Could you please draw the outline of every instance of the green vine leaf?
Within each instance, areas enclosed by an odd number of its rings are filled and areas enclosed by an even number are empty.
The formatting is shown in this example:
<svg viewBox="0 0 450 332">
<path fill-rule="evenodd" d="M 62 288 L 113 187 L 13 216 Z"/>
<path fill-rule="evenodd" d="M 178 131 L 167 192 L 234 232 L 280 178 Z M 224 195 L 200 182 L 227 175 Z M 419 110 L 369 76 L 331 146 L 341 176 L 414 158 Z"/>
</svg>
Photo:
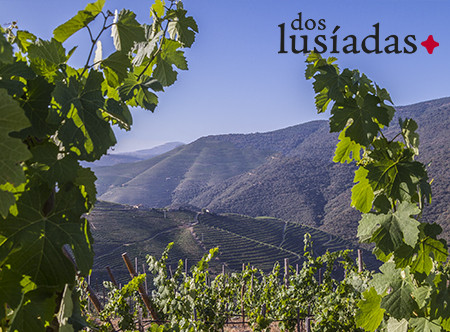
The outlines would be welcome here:
<svg viewBox="0 0 450 332">
<path fill-rule="evenodd" d="M 72 290 L 70 286 L 66 284 L 63 292 L 62 297 L 60 308 L 57 316 L 59 324 L 59 330 L 63 332 L 67 331 L 68 332 L 78 331 L 85 327 L 89 326 L 86 321 L 82 316 L 79 306 L 79 295 L 76 291 Z"/>
<path fill-rule="evenodd" d="M 120 51 L 116 51 L 110 55 L 102 61 L 101 66 L 104 71 L 105 76 L 109 86 L 115 88 L 119 86 L 127 76 L 128 70 L 131 66 L 130 59 L 125 53 Z"/>
<path fill-rule="evenodd" d="M 391 119 L 390 115 L 387 109 L 379 106 L 381 100 L 377 97 L 368 93 L 364 98 L 361 106 L 357 103 L 355 99 L 345 99 L 342 101 L 337 101 L 331 111 L 332 116 L 330 119 L 330 130 L 333 132 L 338 132 L 344 130 L 346 127 L 346 136 L 356 143 L 366 147 L 369 146 L 377 135 L 381 125 L 388 126 Z"/>
<path fill-rule="evenodd" d="M 423 308 L 427 305 L 430 300 L 430 298 L 432 290 L 430 286 L 425 285 L 414 289 L 412 293 L 412 295 L 414 299 L 418 305 L 419 309 Z"/>
<path fill-rule="evenodd" d="M 380 273 L 374 274 L 373 278 L 369 281 L 369 285 L 375 289 L 378 294 L 385 294 L 386 290 L 396 281 L 400 280 L 400 274 L 401 270 L 397 268 L 393 262 L 389 261 L 385 263 L 380 267 Z"/>
<path fill-rule="evenodd" d="M 433 267 L 433 261 L 442 262 L 446 262 L 448 254 L 447 247 L 444 243 L 438 240 L 427 237 L 421 241 L 418 247 L 417 255 L 414 260 L 412 266 L 411 265 L 412 270 L 420 273 L 424 273 L 428 275 L 431 271 Z"/>
<path fill-rule="evenodd" d="M 85 211 L 84 200 L 78 188 L 66 185 L 60 188 L 54 199 L 54 207 L 49 214 L 44 214 L 44 206 L 51 195 L 51 191 L 45 186 L 41 186 L 41 196 L 36 196 L 29 192 L 23 193 L 17 202 L 18 216 L 8 216 L 1 226 L 1 233 L 5 238 L 0 245 L 0 260 L 11 267 L 15 271 L 21 274 L 30 276 L 32 281 L 38 284 L 42 284 L 49 288 L 58 287 L 63 283 L 73 284 L 75 271 L 71 263 L 63 254 L 62 247 L 68 244 L 73 251 L 80 270 L 85 275 L 89 272 L 93 257 L 90 234 L 87 232 L 88 224 L 85 219 L 80 219 L 81 211 Z M 25 254 L 28 259 L 23 259 Z"/>
<path fill-rule="evenodd" d="M 14 41 L 18 46 L 22 52 L 27 53 L 28 51 L 28 47 L 36 42 L 37 37 L 33 34 L 27 31 L 22 30 L 18 30 L 15 37 Z"/>
<path fill-rule="evenodd" d="M 365 166 L 369 173 L 367 177 L 369 180 L 374 192 L 383 191 L 387 196 L 400 201 L 417 201 L 418 190 L 419 186 L 423 187 L 422 191 L 427 192 L 431 191 L 427 182 L 428 176 L 424 165 L 411 159 L 413 152 L 408 148 L 403 148 L 403 144 L 396 142 L 389 143 L 384 140 L 376 141 L 375 149 L 369 153 L 369 157 L 374 161 Z"/>
<path fill-rule="evenodd" d="M 16 308 L 20 303 L 21 299 L 22 287 L 21 283 L 22 277 L 21 275 L 13 271 L 9 267 L 5 267 L 0 270 L 0 298 L 7 303 L 10 308 Z M 0 323 L 6 316 L 6 306 L 0 306 Z"/>
<path fill-rule="evenodd" d="M 165 0 L 156 0 L 154 4 L 152 5 L 151 10 L 155 12 L 157 16 L 157 17 L 161 18 L 164 14 L 165 10 L 164 5 L 165 7 Z"/>
<path fill-rule="evenodd" d="M 125 104 L 114 99 L 107 99 L 106 106 L 104 112 L 107 120 L 111 120 L 113 124 L 118 124 L 122 129 L 129 130 L 131 129 L 132 121 L 132 117 L 130 112 L 128 108 Z"/>
<path fill-rule="evenodd" d="M 419 318 L 414 318 L 410 319 L 411 327 L 414 327 L 416 331 L 427 332 L 438 332 L 442 331 L 441 325 L 437 319 L 433 320 L 430 320 L 424 317 L 417 317 Z"/>
<path fill-rule="evenodd" d="M 112 30 L 111 34 L 113 38 L 114 45 L 117 51 L 121 51 L 126 53 L 129 52 L 134 45 L 136 43 L 145 41 L 145 31 L 143 27 L 135 20 L 136 14 L 131 11 L 127 10 L 122 10 L 117 17 L 117 22 L 113 23 Z"/>
<path fill-rule="evenodd" d="M 195 34 L 198 33 L 198 28 L 197 24 L 194 19 L 190 16 L 186 17 L 187 11 L 182 8 L 181 1 L 178 5 L 177 10 L 172 10 L 168 11 L 167 16 L 172 19 L 168 26 L 168 31 L 171 38 L 180 42 L 183 47 L 191 47 L 191 46 L 195 40 Z"/>
<path fill-rule="evenodd" d="M 68 21 L 57 27 L 53 32 L 54 38 L 58 41 L 62 43 L 75 33 L 86 26 L 95 19 L 97 15 L 101 12 L 105 3 L 105 0 L 98 0 L 93 3 L 89 3 L 84 10 L 78 11 L 78 13 Z"/>
<path fill-rule="evenodd" d="M 95 186 L 95 182 L 97 179 L 94 172 L 89 168 L 79 167 L 77 169 L 77 175 L 73 183 L 80 188 L 82 194 L 85 198 L 86 204 L 86 210 L 89 211 L 96 201 L 96 197 L 97 191 Z"/>
<path fill-rule="evenodd" d="M 82 160 L 93 161 L 100 158 L 110 147 L 116 143 L 114 134 L 110 126 L 103 118 L 101 111 L 106 103 L 101 90 L 101 85 L 103 81 L 103 75 L 95 70 L 91 70 L 84 86 L 78 81 L 74 77 L 70 77 L 67 85 L 61 82 L 57 83 L 53 95 L 54 99 L 60 106 L 62 115 L 65 121 L 58 133 L 58 137 L 64 144 L 68 148 L 79 155 Z"/>
<path fill-rule="evenodd" d="M 173 40 L 165 39 L 162 48 L 161 54 L 157 56 L 156 67 L 154 70 L 153 75 L 163 86 L 170 86 L 176 81 L 178 73 L 174 70 L 173 65 L 182 70 L 187 70 L 188 68 L 186 59 L 183 51 L 178 50 L 182 45 L 178 42 Z"/>
<path fill-rule="evenodd" d="M 374 288 L 370 288 L 369 290 L 363 293 L 364 299 L 358 303 L 359 310 L 356 316 L 356 322 L 358 326 L 363 328 L 367 331 L 375 331 L 381 323 L 383 319 L 384 315 L 385 309 L 380 307 L 381 301 L 381 296 L 377 294 Z"/>
<path fill-rule="evenodd" d="M 20 304 L 14 311 L 14 315 L 11 319 L 10 326 L 10 331 L 44 331 L 46 326 L 48 326 L 51 322 L 53 317 L 56 295 L 50 290 L 43 287 L 24 293 L 22 297 Z"/>
<path fill-rule="evenodd" d="M 349 163 L 354 160 L 359 162 L 361 159 L 361 152 L 362 146 L 354 142 L 349 138 L 345 134 L 345 129 L 339 135 L 339 141 L 336 147 L 335 154 L 333 158 L 333 162 L 340 163 Z"/>
<path fill-rule="evenodd" d="M 67 183 L 73 183 L 77 176 L 77 171 L 80 166 L 73 154 L 69 154 L 63 157 L 60 155 L 61 153 L 58 146 L 52 143 L 49 142 L 35 146 L 31 150 L 33 156 L 30 161 L 31 164 L 30 171 L 34 171 L 34 176 L 38 177 L 43 182 L 47 183 L 50 188 L 55 185 L 57 180 L 60 186 Z"/>
<path fill-rule="evenodd" d="M 51 42 L 40 39 L 34 44 L 29 46 L 28 50 L 28 54 L 30 61 L 31 68 L 39 75 L 46 77 L 52 83 L 56 78 L 58 70 L 62 64 L 65 64 L 69 57 L 65 55 L 65 50 L 62 43 L 52 38 Z"/>
<path fill-rule="evenodd" d="M 406 279 L 409 275 L 408 273 L 405 273 L 406 277 L 397 280 L 391 283 L 391 292 L 384 297 L 381 302 L 381 307 L 385 309 L 391 316 L 399 320 L 404 319 L 409 319 L 413 311 L 417 308 L 417 304 L 411 296 L 414 289 L 410 281 Z"/>
<path fill-rule="evenodd" d="M 8 79 L 12 79 L 15 76 L 21 77 L 26 79 L 27 81 L 36 77 L 36 75 L 27 64 L 25 61 L 20 61 L 16 59 L 16 61 L 10 64 L 0 64 L 0 75 L 2 78 L 2 80 Z"/>
<path fill-rule="evenodd" d="M 360 211 L 366 213 L 371 210 L 375 195 L 367 177 L 368 175 L 368 170 L 361 166 L 355 171 L 354 182 L 355 184 L 352 189 L 351 205 Z"/>
<path fill-rule="evenodd" d="M 13 61 L 13 49 L 11 45 L 6 39 L 4 35 L 4 30 L 0 26 L 0 63 L 12 63 Z"/>
<path fill-rule="evenodd" d="M 368 234 L 372 234 L 369 240 L 375 242 L 377 246 L 386 254 L 394 251 L 405 243 L 411 247 L 415 247 L 418 239 L 420 222 L 410 216 L 420 214 L 420 211 L 416 205 L 407 202 L 403 202 L 398 207 L 397 211 L 384 214 L 369 213 L 364 215 L 358 228 L 358 236 L 360 235 L 366 239 L 368 238 Z"/>
<path fill-rule="evenodd" d="M 20 166 L 20 162 L 27 160 L 31 155 L 26 146 L 20 139 L 12 138 L 9 134 L 15 131 L 19 131 L 29 126 L 30 124 L 22 109 L 17 102 L 10 97 L 4 89 L 0 89 L 0 149 L 2 152 L 2 157 L 0 160 L 0 185 L 9 183 L 16 187 L 26 181 L 22 166 Z M 11 192 L 0 189 L 0 214 L 5 218 L 9 212 L 9 208 L 14 204 L 15 200 L 14 196 Z"/>
<path fill-rule="evenodd" d="M 42 139 L 53 134 L 57 128 L 57 126 L 48 122 L 47 121 L 50 112 L 49 105 L 51 101 L 54 85 L 50 84 L 43 77 L 39 76 L 37 78 L 28 80 L 26 87 L 26 92 L 24 96 L 21 100 L 21 106 L 24 110 L 26 115 L 30 121 L 31 126 L 21 131 L 20 136 L 25 139 L 27 137 L 35 137 Z"/>
<path fill-rule="evenodd" d="M 399 122 L 402 131 L 402 135 L 404 139 L 407 146 L 412 149 L 415 155 L 419 155 L 419 135 L 415 132 L 418 128 L 418 126 L 416 122 L 412 119 L 406 119 L 404 122 L 400 117 Z"/>
<path fill-rule="evenodd" d="M 180 47 L 182 47 L 181 43 L 169 39 L 165 39 L 162 48 L 161 57 L 169 63 L 169 64 L 174 65 L 178 68 L 182 70 L 188 70 L 188 67 L 186 57 L 184 56 L 184 52 L 179 50 Z"/>
<path fill-rule="evenodd" d="M 403 319 L 399 321 L 392 317 L 390 317 L 387 324 L 387 331 L 392 332 L 407 332 L 408 330 L 408 321 L 404 319 Z"/>
<path fill-rule="evenodd" d="M 157 105 L 158 101 L 156 94 L 148 90 L 150 89 L 154 91 L 162 91 L 163 87 L 159 81 L 153 78 L 143 75 L 138 81 L 135 76 L 131 74 L 118 89 L 120 97 L 130 106 L 140 106 L 144 108 L 153 112 Z"/>
<path fill-rule="evenodd" d="M 172 65 L 161 57 L 158 57 L 158 59 L 156 67 L 154 70 L 153 74 L 156 79 L 164 86 L 170 86 L 176 81 L 178 73 L 173 69 Z"/>
</svg>

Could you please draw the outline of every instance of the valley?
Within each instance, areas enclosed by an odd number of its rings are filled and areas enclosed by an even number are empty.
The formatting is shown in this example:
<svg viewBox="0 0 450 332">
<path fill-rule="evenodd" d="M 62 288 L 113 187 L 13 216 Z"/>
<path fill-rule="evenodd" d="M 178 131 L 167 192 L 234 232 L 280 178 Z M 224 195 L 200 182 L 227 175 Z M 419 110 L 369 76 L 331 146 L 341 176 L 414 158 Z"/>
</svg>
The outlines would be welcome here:
<svg viewBox="0 0 450 332">
<path fill-rule="evenodd" d="M 329 133 L 327 120 L 310 122 L 266 133 L 220 135 L 203 137 L 189 144 L 181 146 L 152 158 L 140 161 L 109 166 L 93 166 L 98 179 L 96 184 L 100 200 L 133 205 L 142 205 L 149 208 L 184 207 L 194 209 L 206 208 L 215 213 L 237 213 L 253 217 L 268 216 L 316 228 L 343 238 L 356 245 L 356 229 L 360 214 L 349 206 L 354 167 L 347 165 L 335 164 L 332 160 L 338 135 Z M 412 117 L 418 122 L 421 142 L 419 160 L 428 164 L 429 176 L 432 180 L 433 200 L 430 206 L 426 206 L 422 218 L 426 221 L 436 221 L 444 228 L 443 237 L 450 240 L 450 229 L 448 203 L 450 199 L 450 138 L 447 134 L 450 130 L 450 97 L 397 108 L 397 116 L 387 134 L 392 136 L 398 128 L 398 118 Z"/>
<path fill-rule="evenodd" d="M 147 255 L 159 257 L 169 242 L 175 242 L 169 257 L 168 263 L 174 270 L 179 260 L 187 260 L 189 268 L 201 258 L 211 248 L 219 247 L 219 256 L 211 263 L 211 271 L 216 274 L 221 273 L 223 268 L 228 272 L 241 270 L 243 264 L 248 264 L 269 273 L 277 260 L 281 265 L 286 257 L 292 266 L 298 264 L 301 268 L 303 261 L 304 234 L 309 232 L 313 241 L 314 254 L 318 256 L 324 254 L 327 250 L 332 251 L 354 249 L 353 257 L 356 257 L 357 246 L 348 241 L 314 228 L 269 217 L 253 218 L 235 214 L 214 214 L 181 209 L 173 210 L 154 209 L 103 202 L 99 202 L 89 216 L 94 240 L 95 259 L 91 279 L 94 283 L 109 279 L 106 269 L 109 265 L 119 283 L 129 282 L 129 276 L 122 259 L 121 254 L 126 251 L 131 259 L 138 258 L 138 268 L 142 273 L 142 265 Z M 368 269 L 374 269 L 379 265 L 369 251 L 363 249 L 364 260 Z"/>
</svg>

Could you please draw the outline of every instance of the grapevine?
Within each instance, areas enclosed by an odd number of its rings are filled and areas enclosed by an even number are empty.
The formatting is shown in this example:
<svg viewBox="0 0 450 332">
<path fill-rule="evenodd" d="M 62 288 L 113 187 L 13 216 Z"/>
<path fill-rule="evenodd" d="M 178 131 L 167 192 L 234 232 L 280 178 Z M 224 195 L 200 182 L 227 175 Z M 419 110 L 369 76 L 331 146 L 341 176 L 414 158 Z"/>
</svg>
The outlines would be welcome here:
<svg viewBox="0 0 450 332">
<path fill-rule="evenodd" d="M 183 50 L 193 44 L 198 28 L 193 18 L 188 15 L 181 1 L 156 0 L 149 10 L 151 21 L 147 24 L 138 23 L 135 13 L 125 9 L 114 13 L 103 9 L 106 0 L 98 0 L 55 29 L 51 40 L 42 40 L 30 32 L 18 29 L 16 25 L 0 30 L 0 145 L 1 149 L 0 178 L 0 329 L 26 331 L 57 330 L 61 327 L 70 327 L 78 314 L 75 285 L 76 277 L 88 276 L 93 262 L 92 238 L 85 214 L 89 212 L 96 200 L 95 175 L 88 167 L 82 167 L 79 161 L 96 161 L 116 143 L 111 124 L 128 131 L 133 123 L 129 106 L 154 111 L 158 103 L 158 94 L 177 80 L 177 69 L 186 70 L 187 64 Z M 88 29 L 91 46 L 83 68 L 71 67 L 70 60 L 76 49 L 66 50 L 63 43 L 80 29 Z M 107 33 L 112 35 L 115 52 L 103 57 L 101 43 Z M 99 19 L 103 25 L 98 32 L 93 31 L 91 22 Z"/>
<path fill-rule="evenodd" d="M 386 131 L 394 117 L 395 111 L 389 94 L 357 70 L 345 69 L 341 71 L 335 63 L 335 58 L 326 59 L 312 52 L 307 59 L 306 79 L 314 79 L 313 87 L 316 94 L 316 106 L 319 113 L 331 109 L 330 132 L 340 132 L 334 162 L 347 163 L 355 161 L 358 167 L 355 173 L 351 205 L 363 213 L 358 228 L 358 237 L 362 242 L 375 244 L 373 251 L 382 264 L 380 272 L 374 275 L 358 304 L 359 308 L 356 318 L 357 325 L 370 332 L 380 328 L 399 331 L 450 331 L 450 320 L 448 283 L 449 277 L 445 264 L 448 254 L 446 241 L 437 237 L 443 230 L 437 223 L 424 223 L 419 220 L 425 205 L 431 202 L 431 187 L 425 165 L 415 159 L 419 154 L 418 124 L 411 118 L 398 120 L 400 131 L 390 137 Z"/>
<path fill-rule="evenodd" d="M 310 236 L 306 235 L 305 240 L 304 264 L 297 272 L 292 266 L 286 282 L 280 272 L 280 265 L 276 263 L 271 273 L 266 274 L 262 271 L 247 265 L 242 272 L 234 272 L 213 277 L 208 270 L 209 263 L 218 252 L 218 248 L 212 249 L 186 274 L 182 259 L 173 274 L 169 275 L 167 261 L 170 249 L 174 243 L 169 244 L 159 260 L 151 255 L 147 259 L 150 280 L 153 287 L 152 300 L 158 311 L 159 323 L 164 323 L 162 329 L 181 331 L 220 331 L 232 317 L 239 317 L 251 325 L 255 331 L 266 331 L 272 323 L 277 322 L 281 330 L 294 331 L 298 323 L 308 317 L 313 318 L 312 323 L 314 331 L 333 331 L 338 327 L 343 330 L 357 330 L 353 317 L 357 310 L 357 303 L 361 298 L 361 293 L 366 287 L 371 272 L 358 273 L 356 266 L 348 250 L 328 253 L 318 257 L 313 256 Z M 125 292 L 117 289 L 110 295 L 105 309 L 100 315 L 104 326 L 108 326 L 107 318 L 119 318 L 121 322 L 137 321 L 136 308 L 132 310 L 135 314 L 130 316 L 130 309 L 124 297 Z M 340 281 L 333 276 L 333 269 L 339 266 L 342 268 L 346 277 Z M 135 291 L 137 282 L 142 282 L 144 274 L 131 280 Z M 145 310 L 143 304 L 135 301 L 141 310 Z M 324 273 L 319 281 L 318 273 Z M 112 287 L 111 283 L 107 283 L 108 287 Z M 131 289 L 126 284 L 125 289 Z M 132 324 L 127 327 L 132 330 Z"/>
</svg>

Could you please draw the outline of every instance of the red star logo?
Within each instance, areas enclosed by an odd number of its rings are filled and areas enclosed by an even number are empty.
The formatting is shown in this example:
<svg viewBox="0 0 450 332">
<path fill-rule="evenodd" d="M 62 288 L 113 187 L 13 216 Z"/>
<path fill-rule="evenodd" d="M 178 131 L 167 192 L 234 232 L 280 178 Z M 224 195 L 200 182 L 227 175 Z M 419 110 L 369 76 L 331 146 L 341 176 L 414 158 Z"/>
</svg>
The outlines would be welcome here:
<svg viewBox="0 0 450 332">
<path fill-rule="evenodd" d="M 423 46 L 427 49 L 428 53 L 431 54 L 433 53 L 435 47 L 439 46 L 439 43 L 434 40 L 432 35 L 429 35 L 426 41 L 424 41 L 420 44 Z"/>
</svg>

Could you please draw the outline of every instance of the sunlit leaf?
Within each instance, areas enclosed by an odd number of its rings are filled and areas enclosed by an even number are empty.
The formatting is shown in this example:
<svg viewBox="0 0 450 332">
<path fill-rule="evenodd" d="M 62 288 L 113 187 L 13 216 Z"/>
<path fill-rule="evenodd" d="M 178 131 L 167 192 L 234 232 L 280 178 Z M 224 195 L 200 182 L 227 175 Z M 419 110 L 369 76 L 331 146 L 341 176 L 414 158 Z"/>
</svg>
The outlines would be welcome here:
<svg viewBox="0 0 450 332">
<path fill-rule="evenodd" d="M 198 31 L 198 27 L 194 19 L 190 16 L 186 17 L 187 11 L 181 8 L 176 9 L 178 10 L 172 10 L 168 12 L 167 16 L 173 17 L 173 21 L 169 23 L 168 31 L 172 39 L 179 41 L 183 47 L 190 47 L 193 43 L 195 39 L 195 35 Z"/>
<path fill-rule="evenodd" d="M 380 307 L 381 301 L 381 296 L 377 294 L 374 288 L 370 288 L 369 290 L 363 293 L 363 299 L 358 304 L 359 309 L 356 315 L 356 323 L 358 326 L 363 328 L 367 331 L 375 331 L 381 323 L 383 319 L 385 310 Z"/>
<path fill-rule="evenodd" d="M 356 183 L 351 190 L 352 194 L 351 199 L 352 197 L 351 205 L 360 211 L 364 213 L 368 212 L 372 209 L 372 205 L 374 198 L 374 193 L 372 188 L 367 178 L 368 172 L 364 167 L 360 166 L 355 172 L 354 183 Z"/>
<path fill-rule="evenodd" d="M 113 24 L 115 28 L 112 30 L 112 34 L 115 47 L 117 51 L 128 52 L 132 48 L 134 44 L 140 42 L 145 41 L 145 32 L 143 27 L 135 20 L 136 14 L 128 10 L 122 10 L 118 15 L 117 22 Z"/>
<path fill-rule="evenodd" d="M 109 125 L 103 118 L 101 114 L 101 110 L 104 106 L 105 102 L 101 89 L 101 84 L 103 80 L 102 74 L 94 70 L 90 72 L 84 87 L 73 77 L 69 79 L 69 84 L 57 83 L 53 95 L 55 99 L 61 106 L 61 112 L 64 118 L 66 119 L 58 134 L 59 139 L 69 148 L 76 153 L 84 160 L 92 161 L 100 158 L 102 154 L 106 153 L 109 147 L 116 143 L 115 137 Z"/>
<path fill-rule="evenodd" d="M 58 42 L 63 42 L 72 35 L 81 29 L 85 27 L 96 18 L 96 17 L 101 11 L 105 3 L 105 0 L 97 0 L 96 2 L 88 4 L 85 9 L 80 11 L 73 17 L 70 20 L 59 26 L 53 31 L 54 37 Z"/>
</svg>

